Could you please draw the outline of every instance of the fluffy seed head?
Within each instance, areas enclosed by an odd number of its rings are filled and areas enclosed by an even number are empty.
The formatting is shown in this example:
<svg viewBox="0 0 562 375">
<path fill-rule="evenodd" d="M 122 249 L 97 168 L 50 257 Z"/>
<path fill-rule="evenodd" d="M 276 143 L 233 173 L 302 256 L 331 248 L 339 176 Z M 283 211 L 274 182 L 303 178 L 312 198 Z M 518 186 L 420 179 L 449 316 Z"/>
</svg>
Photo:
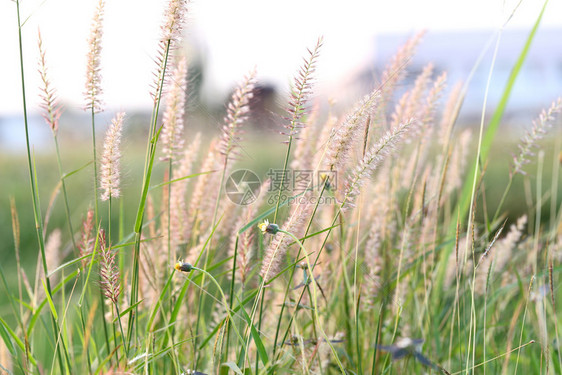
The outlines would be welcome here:
<svg viewBox="0 0 562 375">
<path fill-rule="evenodd" d="M 525 135 L 519 145 L 520 152 L 514 159 L 513 169 L 511 173 L 512 176 L 518 174 L 516 173 L 525 174 L 523 167 L 530 161 L 530 157 L 534 155 L 533 150 L 536 146 L 536 144 L 544 135 L 551 126 L 555 118 L 554 115 L 560 112 L 562 108 L 562 98 L 558 98 L 547 110 L 543 110 L 537 119 L 533 121 L 533 126 Z"/>
<path fill-rule="evenodd" d="M 223 132 L 219 147 L 220 151 L 227 159 L 233 154 L 241 140 L 241 132 L 240 128 L 247 119 L 249 110 L 249 102 L 253 96 L 253 92 L 255 85 L 256 70 L 254 68 L 247 74 L 242 82 L 235 91 L 227 107 L 227 113 L 224 119 Z"/>
<path fill-rule="evenodd" d="M 170 0 L 167 7 L 165 14 L 165 19 L 164 23 L 161 27 L 162 31 L 162 41 L 172 41 L 178 44 L 181 42 L 181 35 L 185 20 L 185 16 L 187 12 L 187 0 Z"/>
<path fill-rule="evenodd" d="M 187 208 L 186 199 L 188 187 L 188 179 L 174 182 L 171 187 L 170 202 L 171 210 L 170 214 L 171 218 L 170 222 L 171 240 L 172 249 L 186 240 L 185 235 L 188 223 L 187 214 Z M 183 178 L 193 173 L 193 165 L 198 155 L 201 141 L 201 134 L 198 133 L 191 144 L 187 147 L 182 158 L 173 171 L 173 179 Z"/>
<path fill-rule="evenodd" d="M 527 216 L 524 215 L 518 219 L 516 223 L 511 225 L 510 230 L 506 236 L 495 243 L 494 249 L 486 249 L 491 253 L 486 253 L 482 256 L 476 269 L 475 284 L 474 288 L 476 293 L 479 295 L 485 294 L 486 290 L 487 281 L 489 277 L 488 273 L 497 273 L 504 269 L 509 260 L 513 258 L 513 251 L 517 243 L 521 238 L 525 225 L 527 222 Z"/>
<path fill-rule="evenodd" d="M 416 47 L 425 33 L 423 31 L 418 33 L 408 40 L 404 45 L 400 47 L 387 66 L 384 71 L 381 78 L 382 85 L 381 89 L 382 93 L 382 102 L 385 103 L 389 100 L 397 83 L 401 81 L 406 75 L 406 67 L 410 64 L 412 56 L 414 55 Z"/>
<path fill-rule="evenodd" d="M 119 197 L 120 193 L 120 180 L 119 163 L 121 155 L 120 150 L 120 146 L 124 114 L 124 112 L 120 112 L 115 117 L 106 133 L 104 145 L 104 151 L 101 162 L 101 167 L 100 188 L 104 191 L 101 197 L 102 200 L 108 200 L 110 196 L 113 197 Z"/>
<path fill-rule="evenodd" d="M 164 15 L 164 22 L 161 27 L 162 35 L 159 42 L 157 56 L 155 60 L 157 66 L 157 70 L 154 74 L 155 78 L 153 85 L 152 97 L 155 103 L 159 101 L 164 90 L 164 84 L 168 75 L 168 70 L 166 66 L 171 52 L 181 45 L 181 41 L 182 31 L 185 20 L 185 15 L 187 12 L 187 0 L 170 0 Z"/>
<path fill-rule="evenodd" d="M 297 135 L 299 131 L 304 125 L 302 120 L 308 111 L 307 103 L 312 93 L 313 74 L 316 69 L 316 61 L 318 58 L 320 49 L 323 43 L 323 39 L 321 36 L 317 42 L 316 47 L 312 50 L 308 50 L 310 56 L 304 62 L 294 80 L 287 111 L 288 115 L 287 119 L 288 121 L 287 127 L 288 131 L 286 135 L 293 137 Z"/>
<path fill-rule="evenodd" d="M 175 160 L 180 153 L 184 145 L 183 135 L 187 82 L 187 64 L 185 58 L 181 58 L 178 62 L 173 72 L 165 100 L 167 106 L 164 114 L 163 123 L 162 136 L 163 152 L 164 156 L 160 160 Z"/>
<path fill-rule="evenodd" d="M 343 203 L 346 207 L 352 207 L 354 198 L 359 194 L 361 187 L 367 178 L 369 178 L 384 158 L 390 154 L 394 150 L 396 146 L 410 126 L 413 120 L 411 120 L 389 131 L 375 144 L 367 152 L 346 183 L 346 188 L 345 199 Z"/>
<path fill-rule="evenodd" d="M 216 204 L 216 192 L 218 191 L 219 175 L 217 179 L 218 173 L 209 173 L 198 177 L 188 206 L 187 221 L 185 237 L 186 239 L 194 235 L 206 225 L 210 225 L 208 216 L 212 213 L 214 208 L 209 209 L 209 204 L 213 205 Z M 218 159 L 217 144 L 216 140 L 212 140 L 207 155 L 203 161 L 200 170 L 204 172 L 214 172 L 220 169 L 220 164 Z"/>
<path fill-rule="evenodd" d="M 346 119 L 342 125 L 334 129 L 329 141 L 325 166 L 329 170 L 338 170 L 346 163 L 362 129 L 365 121 L 377 106 L 380 99 L 380 92 L 376 90 L 364 97 L 362 101 L 357 105 L 355 109 Z"/>
<path fill-rule="evenodd" d="M 89 50 L 87 57 L 86 86 L 84 94 L 85 96 L 85 109 L 94 111 L 95 112 L 101 112 L 103 108 L 100 96 L 102 93 L 100 67 L 100 57 L 102 48 L 101 43 L 103 32 L 102 26 L 104 11 L 104 0 L 99 0 L 97 10 L 92 21 L 91 29 L 88 41 Z"/>
<path fill-rule="evenodd" d="M 99 238 L 101 260 L 100 261 L 100 282 L 104 296 L 114 303 L 117 303 L 119 295 L 121 291 L 119 269 L 115 263 L 115 252 L 111 250 L 111 247 L 106 245 L 105 231 L 101 228 Z"/>
<path fill-rule="evenodd" d="M 57 99 L 56 90 L 52 87 L 48 78 L 47 68 L 45 54 L 42 44 L 42 40 L 40 30 L 38 33 L 38 45 L 40 58 L 39 61 L 39 71 L 42 83 L 40 90 L 40 96 L 42 100 L 40 105 L 43 110 L 42 116 L 50 127 L 53 132 L 56 133 L 58 129 L 58 122 L 62 111 L 60 104 Z"/>
<path fill-rule="evenodd" d="M 95 243 L 95 238 L 93 234 L 94 224 L 94 210 L 91 208 L 89 208 L 87 213 L 86 218 L 83 222 L 82 232 L 80 241 L 78 245 L 80 257 L 83 257 L 87 255 L 92 253 Z M 85 269 L 90 259 L 85 257 L 82 261 L 82 268 Z"/>
<path fill-rule="evenodd" d="M 423 104 L 423 98 L 431 79 L 431 75 L 433 74 L 433 64 L 430 63 L 426 65 L 420 74 L 418 75 L 412 88 L 405 93 L 403 95 L 395 106 L 395 109 L 391 117 L 391 127 L 397 126 L 408 119 L 418 115 Z"/>
<path fill-rule="evenodd" d="M 49 236 L 45 245 L 45 251 L 48 270 L 51 271 L 57 267 L 58 267 L 62 259 L 61 252 L 61 232 L 58 228 L 53 230 Z"/>
</svg>

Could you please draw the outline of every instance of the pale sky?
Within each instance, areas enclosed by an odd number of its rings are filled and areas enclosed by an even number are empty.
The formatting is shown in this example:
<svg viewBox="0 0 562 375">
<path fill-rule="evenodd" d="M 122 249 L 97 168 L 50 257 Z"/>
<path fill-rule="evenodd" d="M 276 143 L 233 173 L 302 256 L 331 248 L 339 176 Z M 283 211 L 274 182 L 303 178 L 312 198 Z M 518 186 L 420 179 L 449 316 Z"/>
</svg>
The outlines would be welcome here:
<svg viewBox="0 0 562 375">
<path fill-rule="evenodd" d="M 376 1 L 354 0 L 341 1 L 323 0 L 192 0 L 185 39 L 202 51 L 208 64 L 206 75 L 208 88 L 216 88 L 223 95 L 253 66 L 257 67 L 259 80 L 281 84 L 287 83 L 301 63 L 307 47 L 313 47 L 319 35 L 323 35 L 325 41 L 319 62 L 318 77 L 320 85 L 329 86 L 349 72 L 358 69 L 373 52 L 374 35 L 392 32 L 412 33 L 420 30 L 479 29 L 498 29 L 512 12 L 517 1 L 473 0 L 396 0 Z M 32 111 L 37 108 L 39 79 L 37 71 L 37 28 L 41 28 L 51 80 L 66 108 L 78 110 L 83 106 L 82 95 L 84 86 L 86 42 L 97 0 L 23 0 L 21 6 L 22 18 L 27 20 L 23 29 L 24 55 L 28 104 Z M 150 86 L 155 65 L 152 59 L 155 54 L 165 0 L 106 0 L 102 63 L 103 99 L 107 107 L 116 110 L 133 110 L 150 107 Z M 17 33 L 16 2 L 1 0 L 0 5 L 0 116 L 19 113 L 22 107 Z M 543 1 L 527 0 L 522 2 L 507 28 L 531 28 L 542 7 Z M 550 1 L 541 26 L 562 27 L 562 1 Z"/>
</svg>

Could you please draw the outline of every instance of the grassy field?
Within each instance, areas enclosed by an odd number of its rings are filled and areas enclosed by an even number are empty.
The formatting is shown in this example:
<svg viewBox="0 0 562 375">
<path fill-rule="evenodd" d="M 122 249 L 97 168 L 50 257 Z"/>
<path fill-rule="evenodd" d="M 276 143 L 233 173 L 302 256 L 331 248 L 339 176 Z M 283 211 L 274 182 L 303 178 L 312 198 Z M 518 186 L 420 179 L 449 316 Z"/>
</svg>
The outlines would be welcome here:
<svg viewBox="0 0 562 375">
<path fill-rule="evenodd" d="M 559 115 L 562 99 L 545 104 L 545 110 L 518 135 L 502 119 L 509 93 L 527 49 L 515 63 L 500 105 L 485 123 L 463 128 L 456 123 L 464 92 L 462 86 L 448 87 L 447 76 L 428 65 L 408 87 L 403 80 L 423 34 L 417 34 L 400 47 L 377 80 L 382 83 L 352 106 L 341 111 L 313 99 L 316 62 L 322 58 L 322 38 L 305 53 L 301 68 L 294 76 L 276 134 L 250 131 L 255 100 L 256 72 L 252 70 L 242 78 L 225 109 L 221 132 L 198 134 L 186 122 L 188 68 L 179 46 L 186 2 L 170 0 L 155 61 L 152 117 L 135 125 L 134 135 L 127 114 L 117 113 L 102 138 L 99 133 L 102 87 L 99 53 L 102 40 L 103 1 L 93 18 L 84 104 L 91 120 L 92 137 L 87 142 L 66 137 L 60 124 L 55 82 L 48 80 L 48 52 L 42 50 L 40 68 L 45 126 L 52 128 L 52 152 L 36 155 L 28 141 L 26 155 L 1 155 L 0 234 L 0 338 L 0 373 L 29 374 L 314 374 L 509 373 L 554 374 L 562 372 L 558 306 L 562 293 L 558 287 L 562 266 L 562 135 Z M 526 48 L 534 39 L 531 30 Z"/>
</svg>

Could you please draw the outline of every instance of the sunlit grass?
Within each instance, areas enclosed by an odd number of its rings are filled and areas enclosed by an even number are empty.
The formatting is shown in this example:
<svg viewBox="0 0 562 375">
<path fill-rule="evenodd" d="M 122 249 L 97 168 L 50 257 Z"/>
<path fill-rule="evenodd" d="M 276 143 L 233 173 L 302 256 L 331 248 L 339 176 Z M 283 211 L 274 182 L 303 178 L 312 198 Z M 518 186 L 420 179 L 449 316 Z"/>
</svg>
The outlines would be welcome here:
<svg viewBox="0 0 562 375">
<path fill-rule="evenodd" d="M 200 139 L 188 123 L 193 113 L 184 114 L 185 78 L 180 40 L 185 2 L 171 0 L 168 5 L 155 61 L 154 105 L 150 119 L 135 119 L 134 129 L 124 116 L 123 133 L 109 131 L 103 148 L 92 139 L 76 140 L 54 131 L 57 152 L 35 153 L 29 139 L 26 156 L 8 155 L 0 159 L 1 252 L 0 363 L 8 373 L 191 373 L 372 373 L 558 373 L 562 370 L 558 309 L 562 248 L 560 101 L 553 103 L 551 116 L 543 116 L 525 128 L 552 132 L 544 139 L 528 136 L 524 148 L 502 120 L 503 108 L 497 110 L 488 128 L 483 116 L 481 131 L 458 126 L 455 105 L 462 102 L 459 90 L 446 91 L 446 75 L 428 64 L 409 86 L 403 81 L 423 34 L 411 37 L 384 69 L 379 86 L 342 113 L 314 97 L 315 62 L 322 59 L 319 39 L 295 75 L 285 109 L 277 120 L 282 137 L 251 131 L 254 73 L 243 79 L 227 105 L 223 121 Z M 93 136 L 100 124 L 102 73 L 92 49 L 87 100 Z M 227 187 L 231 174 L 241 167 L 253 171 L 262 181 L 237 181 L 239 189 L 262 187 L 255 201 L 243 206 Z M 526 54 L 524 48 L 504 92 L 504 104 Z M 92 30 L 95 44 L 103 43 L 99 14 Z M 45 125 L 55 129 L 52 112 Z M 397 87 L 405 94 L 396 98 Z"/>
</svg>

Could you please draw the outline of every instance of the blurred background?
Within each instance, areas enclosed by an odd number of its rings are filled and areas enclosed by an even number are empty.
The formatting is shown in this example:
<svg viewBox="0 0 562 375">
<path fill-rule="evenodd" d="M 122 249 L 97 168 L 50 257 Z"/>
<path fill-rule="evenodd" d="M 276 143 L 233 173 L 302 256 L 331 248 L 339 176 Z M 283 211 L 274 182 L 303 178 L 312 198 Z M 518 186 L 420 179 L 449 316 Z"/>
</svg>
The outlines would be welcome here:
<svg viewBox="0 0 562 375">
<path fill-rule="evenodd" d="M 255 0 L 206 0 L 192 1 L 185 34 L 185 52 L 191 63 L 191 110 L 208 117 L 205 122 L 220 122 L 222 109 L 231 89 L 244 74 L 256 65 L 264 98 L 273 98 L 273 105 L 283 104 L 289 81 L 299 66 L 307 48 L 313 46 L 319 36 L 323 34 L 325 41 L 318 67 L 316 95 L 347 105 L 377 83 L 377 74 L 400 45 L 417 31 L 428 30 L 413 62 L 411 78 L 428 62 L 434 62 L 437 74 L 441 71 L 448 71 L 450 86 L 467 78 L 481 55 L 482 59 L 475 72 L 461 114 L 461 122 L 479 120 L 497 32 L 503 27 L 489 94 L 488 107 L 495 108 L 509 73 L 542 7 L 543 1 L 494 1 L 484 0 L 462 1 L 433 0 L 421 2 L 412 0 L 386 2 L 298 0 L 275 2 Z M 37 151 L 50 139 L 49 130 L 38 116 L 37 31 L 41 28 L 52 83 L 57 90 L 65 111 L 60 122 L 76 137 L 80 137 L 83 126 L 87 126 L 88 116 L 82 110 L 87 36 L 97 0 L 27 0 L 21 2 L 28 107 L 31 111 L 32 139 Z M 165 0 L 120 0 L 106 2 L 102 64 L 106 123 L 115 111 L 123 110 L 140 116 L 150 111 L 150 87 L 154 66 L 153 62 Z M 552 1 L 548 5 L 539 30 L 510 100 L 506 120 L 527 123 L 541 107 L 546 106 L 562 92 L 562 1 Z M 0 5 L 0 84 L 0 148 L 4 151 L 21 152 L 24 143 L 21 115 L 22 109 L 18 51 L 16 3 L 4 0 Z"/>
<path fill-rule="evenodd" d="M 272 115 L 285 106 L 290 81 L 301 64 L 307 48 L 313 48 L 319 35 L 324 37 L 324 46 L 319 59 L 315 95 L 319 102 L 345 109 L 379 82 L 380 73 L 397 48 L 418 31 L 427 30 L 411 65 L 407 86 L 428 62 L 434 62 L 436 75 L 447 70 L 449 88 L 460 82 L 466 82 L 474 69 L 458 125 L 477 127 L 479 123 L 496 40 L 501 30 L 499 47 L 490 85 L 486 114 L 490 117 L 499 100 L 510 72 L 543 6 L 543 1 L 438 0 L 350 1 L 304 0 L 267 1 L 261 0 L 192 0 L 185 31 L 184 52 L 190 63 L 189 106 L 185 137 L 190 138 L 197 131 L 220 132 L 225 103 L 234 86 L 252 67 L 257 66 L 259 87 L 253 127 L 263 131 L 259 137 L 280 145 L 277 133 L 278 117 Z M 89 162 L 91 139 L 89 113 L 82 111 L 88 32 L 98 0 L 23 0 L 21 4 L 26 85 L 32 146 L 37 160 L 44 211 L 53 188 L 58 183 L 51 132 L 39 114 L 39 88 L 37 33 L 41 30 L 51 82 L 64 108 L 59 130 L 65 171 L 71 171 Z M 124 183 L 132 188 L 127 199 L 132 208 L 137 201 L 138 183 L 142 169 L 142 159 L 151 107 L 150 87 L 155 69 L 154 60 L 166 0 L 114 0 L 106 2 L 102 59 L 103 100 L 106 109 L 97 119 L 100 137 L 116 111 L 127 111 L 124 168 Z M 0 0 L 0 189 L 0 238 L 7 239 L 0 247 L 0 258 L 4 259 L 11 237 L 9 196 L 15 197 L 23 227 L 33 228 L 26 163 L 17 29 L 16 2 Z M 502 125 L 506 129 L 493 152 L 498 155 L 497 166 L 505 180 L 511 155 L 524 127 L 529 127 L 533 118 L 562 93 L 562 1 L 550 1 L 510 99 Z M 78 222 L 87 205 L 79 195 L 94 189 L 87 178 L 69 180 L 74 219 Z M 266 144 L 260 143 L 253 151 L 264 164 L 277 157 Z M 52 226 L 62 226 L 65 218 L 60 208 L 61 217 L 53 217 Z M 546 155 L 552 160 L 557 157 L 551 148 Z M 34 247 L 35 238 L 30 236 L 24 240 Z M 559 126 L 553 137 L 561 137 Z"/>
</svg>

